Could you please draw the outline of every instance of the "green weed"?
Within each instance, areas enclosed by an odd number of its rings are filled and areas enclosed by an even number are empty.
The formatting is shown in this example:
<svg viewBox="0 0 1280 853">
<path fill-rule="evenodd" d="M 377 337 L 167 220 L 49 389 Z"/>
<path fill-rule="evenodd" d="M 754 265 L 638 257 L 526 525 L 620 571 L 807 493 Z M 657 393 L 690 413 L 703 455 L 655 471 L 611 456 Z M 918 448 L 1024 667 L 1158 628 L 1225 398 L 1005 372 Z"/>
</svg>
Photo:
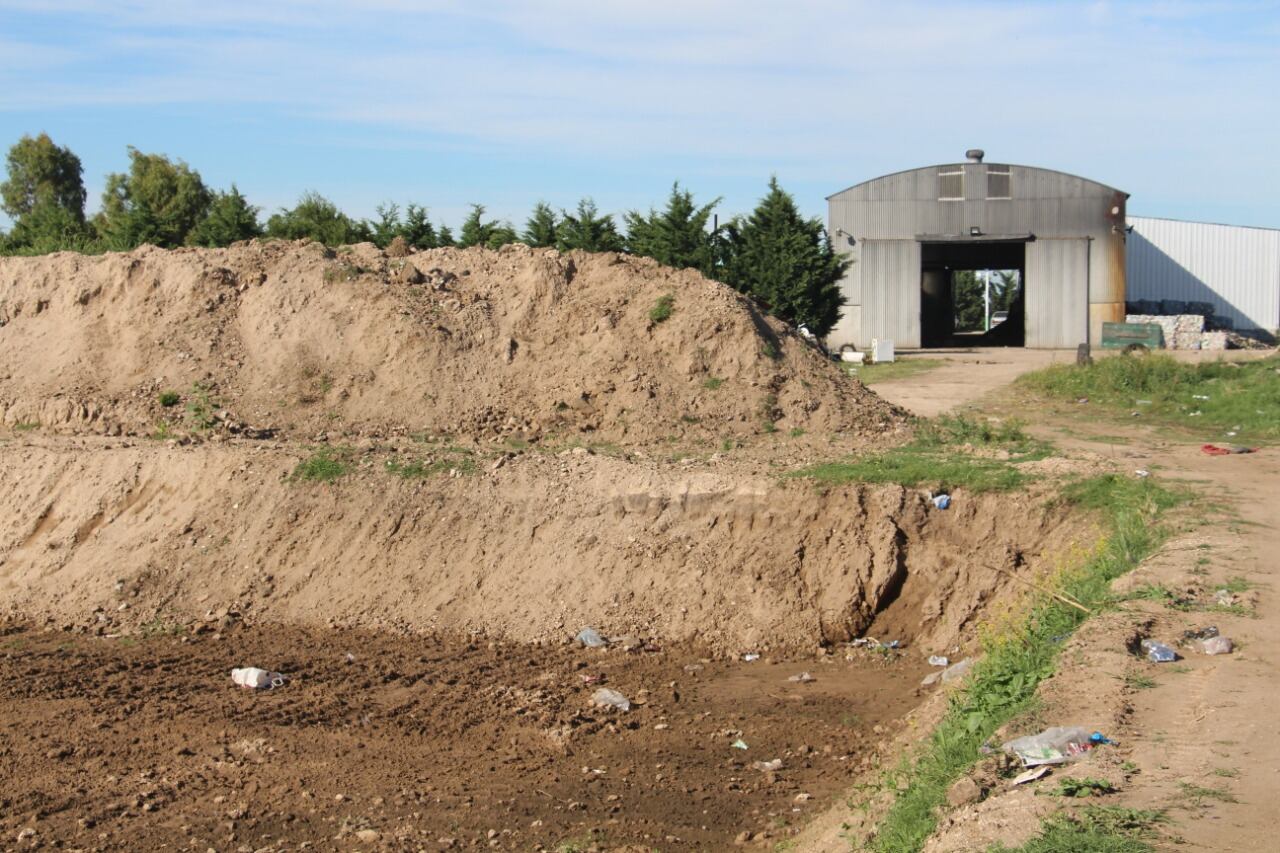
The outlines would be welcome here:
<svg viewBox="0 0 1280 853">
<path fill-rule="evenodd" d="M 719 388 L 724 384 L 725 380 L 717 377 L 708 377 L 702 384 L 702 388 L 709 390 L 715 390 Z"/>
<path fill-rule="evenodd" d="M 211 397 L 210 389 L 202 383 L 195 383 L 192 387 L 186 409 L 187 418 L 193 428 L 201 430 L 208 430 L 216 424 L 213 411 L 218 407 Z"/>
<path fill-rule="evenodd" d="M 1206 800 L 1212 800 L 1227 803 L 1238 803 L 1239 801 L 1232 793 L 1225 788 L 1211 788 L 1185 782 L 1179 782 L 1179 793 L 1193 806 L 1198 807 L 1203 806 Z"/>
<path fill-rule="evenodd" d="M 13 429 L 16 431 L 23 432 L 32 431 L 37 429 L 42 425 L 37 421 L 22 421 L 14 424 Z"/>
<path fill-rule="evenodd" d="M 848 363 L 841 363 L 846 372 L 866 385 L 905 379 L 933 370 L 945 364 L 945 360 L 932 358 L 914 358 L 912 359 L 899 359 L 892 362 L 859 365 Z"/>
<path fill-rule="evenodd" d="M 159 394 L 158 399 L 159 404 L 163 407 L 168 408 L 175 406 L 181 401 L 181 395 L 176 391 L 169 390 Z"/>
<path fill-rule="evenodd" d="M 291 481 L 306 481 L 333 482 L 346 475 L 350 471 L 349 452 L 342 449 L 324 447 L 317 450 L 308 458 L 299 462 L 290 476 Z"/>
<path fill-rule="evenodd" d="M 1111 783 L 1104 780 L 1093 778 L 1064 778 L 1060 782 L 1056 793 L 1061 796 L 1072 798 L 1084 798 L 1098 796 L 1114 793 L 1116 789 Z"/>
<path fill-rule="evenodd" d="M 988 853 L 1146 853 L 1155 849 L 1146 841 L 1155 836 L 1154 827 L 1166 820 L 1163 812 L 1119 807 L 1094 806 L 1082 809 L 1076 815 L 1056 815 L 1045 821 L 1039 835 L 1018 848 L 996 845 L 988 849 Z"/>
<path fill-rule="evenodd" d="M 1280 356 L 1243 362 L 1181 363 L 1165 353 L 1134 357 L 1124 356 L 1100 358 L 1090 366 L 1058 365 L 1024 375 L 1017 381 L 1023 387 L 1051 397 L 1070 399 L 1088 398 L 1090 402 L 1124 415 L 1139 409 L 1145 421 L 1169 424 L 1201 434 L 1207 430 L 1220 435 L 1233 431 L 1235 441 L 1280 439 Z"/>
<path fill-rule="evenodd" d="M 388 472 L 405 479 L 421 479 L 454 471 L 464 475 L 474 474 L 478 469 L 476 461 L 469 456 L 454 457 L 441 459 L 430 462 L 415 460 L 404 462 L 395 459 L 387 461 L 386 466 Z"/>
<path fill-rule="evenodd" d="M 674 309 L 674 295 L 670 294 L 666 294 L 659 298 L 649 312 L 649 318 L 652 323 L 657 324 L 664 322 L 671 317 Z"/>
<path fill-rule="evenodd" d="M 999 633 L 984 632 L 985 655 L 974 668 L 966 689 L 952 697 L 949 709 L 906 770 L 909 781 L 879 825 L 871 849 L 883 853 L 911 853 L 919 850 L 934 829 L 948 786 L 979 759 L 981 746 L 997 729 L 1032 705 L 1037 686 L 1055 671 L 1062 638 L 1071 634 L 1087 617 L 1082 611 L 1039 593 L 1031 600 L 1027 615 Z M 1076 484 L 1065 499 L 1080 508 L 1094 511 L 1109 530 L 1094 553 L 1077 566 L 1064 568 L 1053 580 L 1054 591 L 1093 610 L 1109 601 L 1109 584 L 1153 552 L 1165 534 L 1155 522 L 1161 512 L 1177 503 L 1180 496 L 1146 480 L 1106 475 Z M 1096 827 L 1046 825 L 1046 832 L 1106 835 Z M 1028 848 L 1035 851 L 1109 849 L 1104 847 L 1043 846 Z M 1143 847 L 1117 848 L 1139 850 Z"/>
</svg>

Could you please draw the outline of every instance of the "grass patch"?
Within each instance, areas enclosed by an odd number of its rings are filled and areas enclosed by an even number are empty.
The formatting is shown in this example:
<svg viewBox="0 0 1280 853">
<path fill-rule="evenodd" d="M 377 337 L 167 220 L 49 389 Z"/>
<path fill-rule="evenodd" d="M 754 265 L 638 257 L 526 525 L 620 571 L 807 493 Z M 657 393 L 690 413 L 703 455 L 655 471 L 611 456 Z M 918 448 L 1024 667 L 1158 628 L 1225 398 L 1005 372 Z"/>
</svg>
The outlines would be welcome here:
<svg viewBox="0 0 1280 853">
<path fill-rule="evenodd" d="M 1154 827 L 1166 820 L 1163 812 L 1119 807 L 1095 806 L 1083 809 L 1074 815 L 1056 815 L 1046 820 L 1039 835 L 1017 848 L 996 845 L 988 849 L 988 853 L 1147 853 L 1156 849 L 1147 841 L 1155 836 Z"/>
<path fill-rule="evenodd" d="M 657 324 L 664 322 L 672 316 L 674 308 L 674 295 L 670 294 L 666 294 L 659 298 L 649 312 L 649 318 L 652 323 Z"/>
<path fill-rule="evenodd" d="M 1047 595 L 1035 594 L 1029 601 L 1025 616 L 997 630 L 988 626 L 981 635 L 985 656 L 976 664 L 967 688 L 951 698 L 949 709 L 913 761 L 904 765 L 907 783 L 879 825 L 870 849 L 884 853 L 908 853 L 919 850 L 933 831 L 949 785 L 970 768 L 981 755 L 980 748 L 997 729 L 1032 705 L 1038 684 L 1054 672 L 1063 637 L 1070 635 L 1087 617 L 1081 611 Z M 1153 552 L 1165 535 L 1155 522 L 1160 513 L 1178 503 L 1180 497 L 1147 479 L 1141 481 L 1107 474 L 1074 484 L 1062 498 L 1083 510 L 1095 511 L 1108 530 L 1092 554 L 1046 581 L 1050 588 L 1095 610 L 1111 601 L 1110 584 Z M 1096 833 L 1094 828 L 1082 826 L 1053 830 Z M 1032 850 L 1108 849 L 1040 846 Z"/>
<path fill-rule="evenodd" d="M 14 424 L 13 428 L 15 431 L 24 432 L 32 431 L 37 429 L 42 425 L 37 421 L 22 421 Z"/>
<path fill-rule="evenodd" d="M 351 467 L 348 460 L 349 454 L 345 450 L 325 447 L 318 449 L 308 458 L 299 462 L 290 476 L 290 481 L 306 481 L 333 482 L 346 475 Z"/>
<path fill-rule="evenodd" d="M 702 388 L 709 390 L 716 390 L 724 384 L 725 380 L 717 377 L 708 377 L 702 384 Z"/>
<path fill-rule="evenodd" d="M 944 364 L 944 360 L 928 358 L 915 358 L 911 359 L 901 359 L 885 363 L 856 365 L 858 364 L 841 363 L 848 374 L 856 378 L 866 385 L 905 379 L 934 370 Z"/>
<path fill-rule="evenodd" d="M 1070 399 L 1089 398 L 1090 403 L 1114 409 L 1118 415 L 1140 410 L 1146 422 L 1162 422 L 1202 433 L 1207 430 L 1219 434 L 1235 431 L 1234 441 L 1280 440 L 1280 356 L 1245 362 L 1182 363 L 1163 353 L 1144 356 L 1120 356 L 1100 358 L 1090 366 L 1056 365 L 1024 375 L 1017 382 L 1024 387 L 1051 397 Z"/>
<path fill-rule="evenodd" d="M 1102 796 L 1116 792 L 1116 788 L 1109 782 L 1103 779 L 1089 778 L 1064 778 L 1060 782 L 1056 793 L 1061 796 L 1071 798 L 1084 798 Z"/>
<path fill-rule="evenodd" d="M 861 483 L 895 483 L 910 487 L 928 486 L 939 489 L 965 488 L 975 492 L 1006 491 L 1021 488 L 1029 477 L 1015 467 L 1016 463 L 1041 458 L 1049 452 L 1048 445 L 1031 438 L 1017 422 L 988 422 L 961 417 L 945 416 L 933 420 L 917 422 L 915 438 L 912 442 L 886 451 L 839 462 L 820 464 L 802 470 L 793 475 L 811 478 L 825 484 Z"/>
<path fill-rule="evenodd" d="M 1198 807 L 1203 805 L 1207 799 L 1227 803 L 1238 803 L 1239 801 L 1232 793 L 1225 788 L 1211 788 L 1184 782 L 1179 782 L 1179 793 L 1189 801 L 1191 805 Z"/>
<path fill-rule="evenodd" d="M 181 395 L 176 391 L 169 390 L 159 394 L 158 399 L 159 404 L 163 407 L 170 408 L 177 405 L 181 400 Z"/>
<path fill-rule="evenodd" d="M 1156 685 L 1155 680 L 1149 676 L 1137 673 L 1130 673 L 1125 676 L 1123 680 L 1126 686 L 1132 689 L 1153 689 Z"/>
<path fill-rule="evenodd" d="M 478 469 L 476 461 L 468 455 L 452 458 L 447 458 L 426 462 L 415 460 L 405 462 L 395 459 L 387 461 L 386 466 L 388 472 L 405 479 L 422 479 L 455 471 L 463 475 L 470 475 L 475 473 Z"/>
</svg>

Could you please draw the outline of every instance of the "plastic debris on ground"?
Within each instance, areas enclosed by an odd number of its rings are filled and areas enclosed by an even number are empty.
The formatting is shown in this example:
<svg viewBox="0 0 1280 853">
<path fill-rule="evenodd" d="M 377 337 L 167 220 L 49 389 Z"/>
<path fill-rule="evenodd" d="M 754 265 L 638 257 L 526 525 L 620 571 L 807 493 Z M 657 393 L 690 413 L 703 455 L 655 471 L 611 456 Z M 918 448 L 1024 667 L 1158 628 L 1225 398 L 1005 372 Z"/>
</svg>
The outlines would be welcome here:
<svg viewBox="0 0 1280 853">
<path fill-rule="evenodd" d="M 596 629 L 589 627 L 585 627 L 576 635 L 576 641 L 584 647 L 594 648 L 607 646 L 608 642 Z"/>
<path fill-rule="evenodd" d="M 752 768 L 762 772 L 774 772 L 781 769 L 783 765 L 782 759 L 775 759 L 770 761 L 756 761 L 751 764 Z"/>
<path fill-rule="evenodd" d="M 1216 590 L 1214 594 L 1215 598 L 1215 604 L 1221 606 L 1230 606 L 1236 603 L 1236 596 L 1225 588 Z"/>
<path fill-rule="evenodd" d="M 1207 443 L 1201 446 L 1202 452 L 1209 455 L 1218 456 L 1224 456 L 1236 454 L 1248 454 L 1256 452 L 1257 448 L 1240 445 L 1227 445 Z"/>
<path fill-rule="evenodd" d="M 286 680 L 281 673 L 268 671 L 257 667 L 233 668 L 230 675 L 234 683 L 243 688 L 249 689 L 272 688 L 283 686 Z"/>
<path fill-rule="evenodd" d="M 1221 636 L 1217 636 L 1200 641 L 1199 646 L 1201 653 L 1208 655 L 1214 655 L 1229 654 L 1233 652 L 1233 643 L 1230 638 Z"/>
<path fill-rule="evenodd" d="M 1038 780 L 1051 772 L 1051 765 L 1043 764 L 1026 771 L 1013 778 L 1010 782 L 1011 787 Z"/>
<path fill-rule="evenodd" d="M 808 683 L 817 680 L 808 672 L 807 671 L 794 675 L 788 678 L 788 682 L 801 683 Z"/>
<path fill-rule="evenodd" d="M 1018 755 L 1025 767 L 1033 767 L 1047 764 L 1059 764 L 1081 757 L 1092 747 L 1089 730 L 1078 726 L 1051 727 L 1038 734 L 1015 739 L 1001 745 L 1004 750 Z"/>
<path fill-rule="evenodd" d="M 1150 471 L 1143 469 L 1138 469 L 1133 473 L 1140 478 L 1146 478 L 1150 476 Z"/>
<path fill-rule="evenodd" d="M 1096 731 L 1090 735 L 1090 742 L 1092 746 L 1105 745 L 1114 745 L 1116 742 L 1108 738 L 1100 732 Z"/>
<path fill-rule="evenodd" d="M 934 655 L 930 655 L 927 661 L 931 666 L 944 667 L 949 666 L 949 660 L 946 656 Z"/>
<path fill-rule="evenodd" d="M 1183 645 L 1196 641 L 1210 639 L 1219 636 L 1219 629 L 1215 626 L 1207 626 L 1202 628 L 1190 629 L 1183 632 L 1181 641 Z"/>
<path fill-rule="evenodd" d="M 761 655 L 758 653 L 749 653 L 743 655 L 743 660 L 746 662 L 753 662 L 760 659 Z"/>
<path fill-rule="evenodd" d="M 607 688 L 600 688 L 593 693 L 591 699 L 592 704 L 599 707 L 613 708 L 617 710 L 625 712 L 631 710 L 631 702 L 622 694 L 614 690 Z"/>
<path fill-rule="evenodd" d="M 969 672 L 974 662 L 973 658 L 966 658 L 939 671 L 932 672 L 921 682 L 921 686 L 930 686 L 938 683 L 949 684 L 965 677 Z"/>
<path fill-rule="evenodd" d="M 1176 661 L 1178 656 L 1175 650 L 1166 644 L 1150 639 L 1143 639 L 1140 645 L 1142 651 L 1150 662 L 1160 663 Z"/>
<path fill-rule="evenodd" d="M 872 649 L 889 649 L 891 650 L 900 648 L 901 644 L 899 640 L 893 640 L 882 642 L 870 637 L 856 638 L 850 643 L 854 647 L 864 647 Z"/>
<path fill-rule="evenodd" d="M 731 748 L 742 750 L 746 750 L 749 748 L 746 742 L 742 739 L 738 739 L 731 744 Z"/>
<path fill-rule="evenodd" d="M 932 497 L 932 502 L 935 507 L 941 510 L 947 509 L 950 505 L 951 501 L 951 496 L 944 494 L 943 494 Z"/>
</svg>

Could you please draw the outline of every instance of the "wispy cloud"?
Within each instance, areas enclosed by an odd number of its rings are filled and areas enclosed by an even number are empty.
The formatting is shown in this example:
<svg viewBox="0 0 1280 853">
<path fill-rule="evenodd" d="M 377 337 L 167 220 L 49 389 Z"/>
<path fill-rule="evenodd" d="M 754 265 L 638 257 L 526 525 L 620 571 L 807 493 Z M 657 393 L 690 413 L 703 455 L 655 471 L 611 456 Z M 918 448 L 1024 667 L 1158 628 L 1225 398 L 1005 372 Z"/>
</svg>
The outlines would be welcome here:
<svg viewBox="0 0 1280 853">
<path fill-rule="evenodd" d="M 478 150 L 542 150 L 624 166 L 638 159 L 681 158 L 710 172 L 737 169 L 758 177 L 778 168 L 807 181 L 829 180 L 832 188 L 888 170 L 955 156 L 970 144 L 984 144 L 1000 159 L 1040 162 L 1090 174 L 1128 188 L 1162 187 L 1172 174 L 1191 191 L 1247 195 L 1258 191 L 1256 168 L 1270 161 L 1280 136 L 1273 104 L 1280 73 L 1280 10 L 1260 2 L 898 2 L 663 0 L 488 2 L 381 0 L 356 4 L 335 0 L 258 2 L 0 0 L 0 21 L 8 35 L 0 44 L 1 112 L 154 105 L 263 107 L 291 117 L 418 136 L 424 146 L 472 146 Z M 1233 153 L 1209 164 L 1204 159 L 1227 145 Z M 1261 181 L 1280 194 L 1274 168 Z"/>
</svg>

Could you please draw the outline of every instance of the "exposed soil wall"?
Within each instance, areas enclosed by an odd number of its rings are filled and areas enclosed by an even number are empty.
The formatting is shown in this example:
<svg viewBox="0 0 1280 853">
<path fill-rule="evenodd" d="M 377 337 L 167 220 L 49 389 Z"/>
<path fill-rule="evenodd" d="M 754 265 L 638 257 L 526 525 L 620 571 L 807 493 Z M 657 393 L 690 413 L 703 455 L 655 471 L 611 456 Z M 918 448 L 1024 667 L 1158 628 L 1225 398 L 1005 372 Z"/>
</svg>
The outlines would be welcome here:
<svg viewBox="0 0 1280 853">
<path fill-rule="evenodd" d="M 161 619 L 186 621 L 231 608 L 249 620 L 488 633 L 518 640 L 560 638 L 589 623 L 609 633 L 704 641 L 729 650 L 811 646 L 860 636 L 883 613 L 881 628 L 905 640 L 946 648 L 1003 584 L 989 564 L 1013 569 L 1037 556 L 1064 522 L 1060 514 L 1020 498 L 957 495 L 950 510 L 936 511 L 920 493 L 894 486 L 837 488 L 820 497 L 810 484 L 714 470 L 676 470 L 581 452 L 554 457 L 527 453 L 476 475 L 407 481 L 384 471 L 386 455 L 369 454 L 359 472 L 335 484 L 288 482 L 298 451 L 243 443 L 185 448 L 145 442 L 89 447 L 83 442 L 36 439 L 0 452 L 0 601 L 11 611 L 98 626 Z"/>
</svg>

